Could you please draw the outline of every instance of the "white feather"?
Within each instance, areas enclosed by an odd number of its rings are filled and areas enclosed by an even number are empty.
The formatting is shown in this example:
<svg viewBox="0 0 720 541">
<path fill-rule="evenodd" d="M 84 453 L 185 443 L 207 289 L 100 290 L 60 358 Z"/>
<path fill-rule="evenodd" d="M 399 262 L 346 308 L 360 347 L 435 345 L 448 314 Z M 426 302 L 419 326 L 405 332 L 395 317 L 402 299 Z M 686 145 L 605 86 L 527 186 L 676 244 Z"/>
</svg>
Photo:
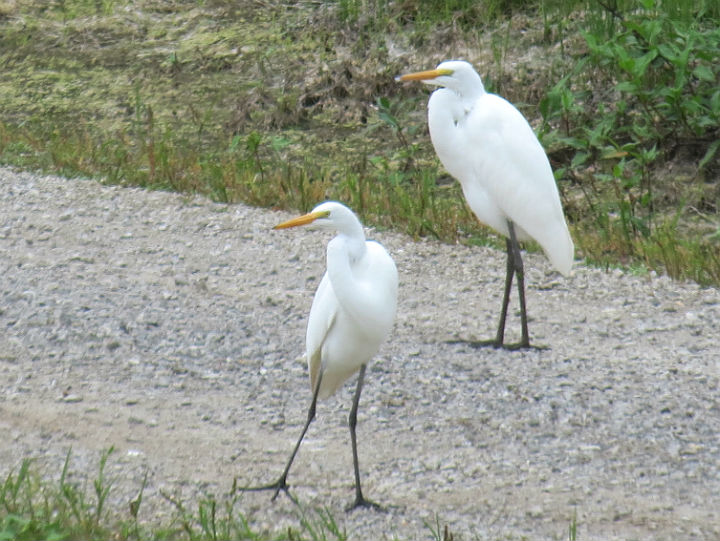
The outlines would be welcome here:
<svg viewBox="0 0 720 541">
<path fill-rule="evenodd" d="M 310 312 L 306 335 L 306 354 L 310 376 L 311 390 L 315 388 L 320 371 L 322 375 L 319 398 L 329 397 L 351 376 L 372 358 L 391 331 L 396 311 L 398 282 L 397 272 L 394 262 L 385 249 L 377 242 L 365 240 L 361 224 L 350 210 L 338 203 L 328 202 L 318 206 L 313 212 L 331 211 L 327 218 L 317 220 L 315 226 L 338 230 L 338 235 L 327 244 L 327 269 L 315 294 Z"/>
<path fill-rule="evenodd" d="M 479 76 L 468 63 L 457 61 L 440 63 L 437 69 L 452 70 L 452 75 L 439 77 L 426 82 L 443 86 L 432 94 L 428 104 L 429 130 L 434 147 L 443 165 L 461 184 L 467 203 L 480 221 L 505 236 L 509 235 L 507 220 L 515 224 L 519 240 L 533 239 L 540 244 L 554 268 L 566 275 L 570 272 L 574 255 L 574 246 L 566 224 L 552 170 L 545 152 L 526 119 L 514 106 L 503 98 L 485 91 Z"/>
</svg>

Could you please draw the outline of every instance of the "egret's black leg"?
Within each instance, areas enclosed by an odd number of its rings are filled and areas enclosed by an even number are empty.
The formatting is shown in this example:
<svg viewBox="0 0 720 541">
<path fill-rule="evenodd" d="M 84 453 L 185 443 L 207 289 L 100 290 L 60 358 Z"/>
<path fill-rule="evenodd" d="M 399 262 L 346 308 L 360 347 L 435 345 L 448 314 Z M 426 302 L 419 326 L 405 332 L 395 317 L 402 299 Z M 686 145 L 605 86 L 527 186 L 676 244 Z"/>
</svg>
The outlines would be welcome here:
<svg viewBox="0 0 720 541">
<path fill-rule="evenodd" d="M 518 344 L 510 347 L 521 349 L 530 348 L 525 295 L 524 278 L 524 267 L 519 245 L 515 234 L 514 225 L 510 220 L 508 222 L 510 237 L 508 241 L 508 249 L 512 248 L 512 257 L 514 270 L 517 280 L 518 291 L 521 315 L 521 340 Z M 510 252 L 508 252 L 508 258 L 511 258 Z"/>
<path fill-rule="evenodd" d="M 369 500 L 365 499 L 362 493 L 359 469 L 356 434 L 357 414 L 366 368 L 366 365 L 362 365 L 359 372 L 356 390 L 354 396 L 351 410 L 349 416 L 348 421 L 351 437 L 351 441 L 353 456 L 353 461 L 355 480 L 355 501 L 347 510 L 352 510 L 359 507 L 369 507 L 381 509 L 379 505 Z"/>
<path fill-rule="evenodd" d="M 500 348 L 505 347 L 504 342 L 504 333 L 513 277 L 515 270 L 515 259 L 513 255 L 511 240 L 506 238 L 507 256 L 506 275 L 503 299 L 499 322 L 495 338 L 484 340 L 449 340 L 448 343 L 465 343 L 475 348 L 486 347 L 490 346 L 496 348 Z"/>
<path fill-rule="evenodd" d="M 526 349 L 530 347 L 530 336 L 527 325 L 527 310 L 525 304 L 525 268 L 522 261 L 522 255 L 520 252 L 520 246 L 515 235 L 515 227 L 511 221 L 508 221 L 508 229 L 510 233 L 510 237 L 507 242 L 508 250 L 508 260 L 512 259 L 512 264 L 518 284 L 518 297 L 520 301 L 520 315 L 521 335 L 520 342 L 507 347 L 510 349 Z M 509 269 L 510 263 L 507 264 Z"/>
<path fill-rule="evenodd" d="M 507 261 L 504 293 L 498 328 L 494 339 L 478 341 L 460 340 L 451 340 L 447 343 L 464 343 L 474 347 L 482 347 L 489 346 L 511 350 L 524 349 L 530 348 L 524 281 L 524 266 L 518 241 L 516 235 L 513 222 L 508 221 L 509 236 L 506 240 Z M 521 341 L 514 344 L 505 344 L 504 335 L 513 277 L 517 278 L 521 317 Z M 541 345 L 538 349 L 545 349 Z"/>
<path fill-rule="evenodd" d="M 513 276 L 515 272 L 515 260 L 512 243 L 510 237 L 506 241 L 507 260 L 506 265 L 506 275 L 502 306 L 500 316 L 498 327 L 495 340 L 491 345 L 498 348 L 504 346 L 504 333 L 509 302 L 512 285 Z"/>
<path fill-rule="evenodd" d="M 270 484 L 254 487 L 241 487 L 237 489 L 240 491 L 252 491 L 273 490 L 275 491 L 271 499 L 273 502 L 276 498 L 281 490 L 285 492 L 295 503 L 298 503 L 289 492 L 289 487 L 286 482 L 287 476 L 302 441 L 311 423 L 314 419 L 316 414 L 316 405 L 322 378 L 322 372 L 321 370 L 308 412 L 306 422 L 302 431 L 283 472 L 279 479 L 275 482 Z"/>
</svg>

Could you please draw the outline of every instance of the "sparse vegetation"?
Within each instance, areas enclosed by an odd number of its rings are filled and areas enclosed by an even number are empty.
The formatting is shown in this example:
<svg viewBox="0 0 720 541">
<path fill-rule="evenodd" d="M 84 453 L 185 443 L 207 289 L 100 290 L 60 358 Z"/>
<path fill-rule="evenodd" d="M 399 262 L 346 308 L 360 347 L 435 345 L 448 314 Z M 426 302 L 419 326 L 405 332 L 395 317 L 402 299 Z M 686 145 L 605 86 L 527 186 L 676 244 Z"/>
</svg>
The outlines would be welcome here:
<svg viewBox="0 0 720 541">
<path fill-rule="evenodd" d="M 112 490 L 112 479 L 108 479 L 105 468 L 113 452 L 112 447 L 101 454 L 96 476 L 91 483 L 92 489 L 88 490 L 89 479 L 71 470 L 72 453 L 68 452 L 62 471 L 57 481 L 46 480 L 34 467 L 30 460 L 24 460 L 17 471 L 9 473 L 0 488 L 0 540 L 57 540 L 72 539 L 99 540 L 116 539 L 131 540 L 138 539 L 239 540 L 253 540 L 258 541 L 276 539 L 323 541 L 331 540 L 344 541 L 348 537 L 334 517 L 326 509 L 308 510 L 299 507 L 296 527 L 273 532 L 261 531 L 253 525 L 250 518 L 242 513 L 239 495 L 233 488 L 229 494 L 219 497 L 208 495 L 196 503 L 189 504 L 169 495 L 164 496 L 175 512 L 166 519 L 156 519 L 143 522 L 138 521 L 142 505 L 145 482 L 138 489 L 138 494 L 121 510 L 106 505 Z"/>
<path fill-rule="evenodd" d="M 93 483 L 92 497 L 88 494 L 87 487 L 71 481 L 69 468 L 71 456 L 69 451 L 57 484 L 51 485 L 45 481 L 33 470 L 31 460 L 25 459 L 16 473 L 9 473 L 0 489 L 0 539 L 78 539 L 106 539 L 112 536 L 107 522 L 108 514 L 106 503 L 112 483 L 108 481 L 105 475 L 106 462 L 113 451 L 112 447 L 103 453 L 100 459 L 97 477 Z"/>
</svg>

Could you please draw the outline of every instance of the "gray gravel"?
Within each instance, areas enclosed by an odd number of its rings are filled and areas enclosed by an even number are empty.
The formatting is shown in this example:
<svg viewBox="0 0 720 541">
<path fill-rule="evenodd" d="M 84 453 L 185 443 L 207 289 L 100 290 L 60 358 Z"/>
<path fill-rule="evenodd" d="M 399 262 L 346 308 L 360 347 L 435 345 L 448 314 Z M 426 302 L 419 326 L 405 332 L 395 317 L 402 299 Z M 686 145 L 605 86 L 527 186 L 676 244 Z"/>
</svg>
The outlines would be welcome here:
<svg viewBox="0 0 720 541">
<path fill-rule="evenodd" d="M 402 277 L 396 328 L 368 371 L 359 417 L 360 458 L 366 496 L 386 505 L 388 512 L 342 511 L 353 499 L 352 463 L 346 421 L 354 380 L 321 405 L 289 478 L 294 493 L 309 509 L 325 505 L 354 539 L 431 539 L 426 522 L 448 524 L 456 539 L 565 539 L 573 514 L 577 515 L 578 539 L 720 540 L 720 419 L 718 347 L 720 292 L 659 277 L 601 271 L 578 264 L 568 280 L 554 273 L 541 255 L 526 256 L 531 338 L 550 349 L 513 353 L 446 343 L 455 338 L 488 338 L 494 333 L 504 270 L 504 255 L 491 249 L 444 245 L 384 232 L 369 232 L 391 251 Z M 189 500 L 203 493 L 220 495 L 228 491 L 235 476 L 241 485 L 272 481 L 278 476 L 302 426 L 310 396 L 305 366 L 301 362 L 306 314 L 323 269 L 327 234 L 303 230 L 270 231 L 287 213 L 210 203 L 202 198 L 108 186 L 91 181 L 41 177 L 0 168 L 0 263 L 2 267 L 0 318 L 0 479 L 19 466 L 22 457 L 36 457 L 38 469 L 57 479 L 64 456 L 72 448 L 71 469 L 93 475 L 102 449 L 116 446 L 108 471 L 115 479 L 115 504 L 123 510 L 149 471 L 141 519 L 174 512 L 160 491 Z M 259 529 L 297 523 L 297 509 L 285 496 L 270 505 L 268 493 L 247 494 L 239 505 Z M 511 340 L 520 334 L 515 313 L 509 322 Z"/>
</svg>

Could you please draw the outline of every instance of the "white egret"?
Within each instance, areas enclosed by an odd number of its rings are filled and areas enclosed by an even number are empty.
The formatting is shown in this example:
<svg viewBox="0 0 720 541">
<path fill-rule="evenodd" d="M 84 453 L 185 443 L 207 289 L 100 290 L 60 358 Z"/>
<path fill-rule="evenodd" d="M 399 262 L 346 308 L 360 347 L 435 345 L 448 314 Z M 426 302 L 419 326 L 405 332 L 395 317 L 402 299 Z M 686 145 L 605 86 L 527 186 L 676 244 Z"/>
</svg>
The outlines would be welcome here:
<svg viewBox="0 0 720 541">
<path fill-rule="evenodd" d="M 428 103 L 428 119 L 430 136 L 437 154 L 446 170 L 460 182 L 467 203 L 478 219 L 506 237 L 507 270 L 504 294 L 499 324 L 495 339 L 474 344 L 510 348 L 526 348 L 530 346 L 524 288 L 524 269 L 518 241 L 533 239 L 538 242 L 556 270 L 566 276 L 570 272 L 574 255 L 574 246 L 565 220 L 552 170 L 544 150 L 526 119 L 513 105 L 500 96 L 486 92 L 480 77 L 470 64 L 464 61 L 444 61 L 436 69 L 399 76 L 398 81 L 417 81 L 441 87 L 433 92 Z M 513 276 L 517 276 L 517 282 L 521 314 L 521 341 L 509 346 L 504 343 L 505 323 Z"/>
<path fill-rule="evenodd" d="M 389 334 L 393 325 L 397 306 L 398 275 L 394 261 L 382 245 L 374 241 L 366 241 L 362 225 L 354 213 L 344 205 L 332 201 L 319 204 L 310 213 L 277 225 L 276 230 L 311 224 L 318 229 L 333 230 L 339 234 L 327 244 L 327 269 L 316 291 L 310 311 L 306 335 L 306 355 L 309 371 L 312 398 L 305 425 L 283 472 L 277 482 L 266 486 L 245 488 L 241 490 L 275 490 L 273 501 L 282 489 L 289 495 L 286 479 L 292 463 L 310 424 L 314 420 L 317 400 L 331 396 L 350 376 L 359 371 L 357 383 L 349 418 L 355 480 L 355 500 L 351 508 L 377 505 L 365 499 L 361 490 L 356 437 L 357 412 L 367 364 Z"/>
</svg>

